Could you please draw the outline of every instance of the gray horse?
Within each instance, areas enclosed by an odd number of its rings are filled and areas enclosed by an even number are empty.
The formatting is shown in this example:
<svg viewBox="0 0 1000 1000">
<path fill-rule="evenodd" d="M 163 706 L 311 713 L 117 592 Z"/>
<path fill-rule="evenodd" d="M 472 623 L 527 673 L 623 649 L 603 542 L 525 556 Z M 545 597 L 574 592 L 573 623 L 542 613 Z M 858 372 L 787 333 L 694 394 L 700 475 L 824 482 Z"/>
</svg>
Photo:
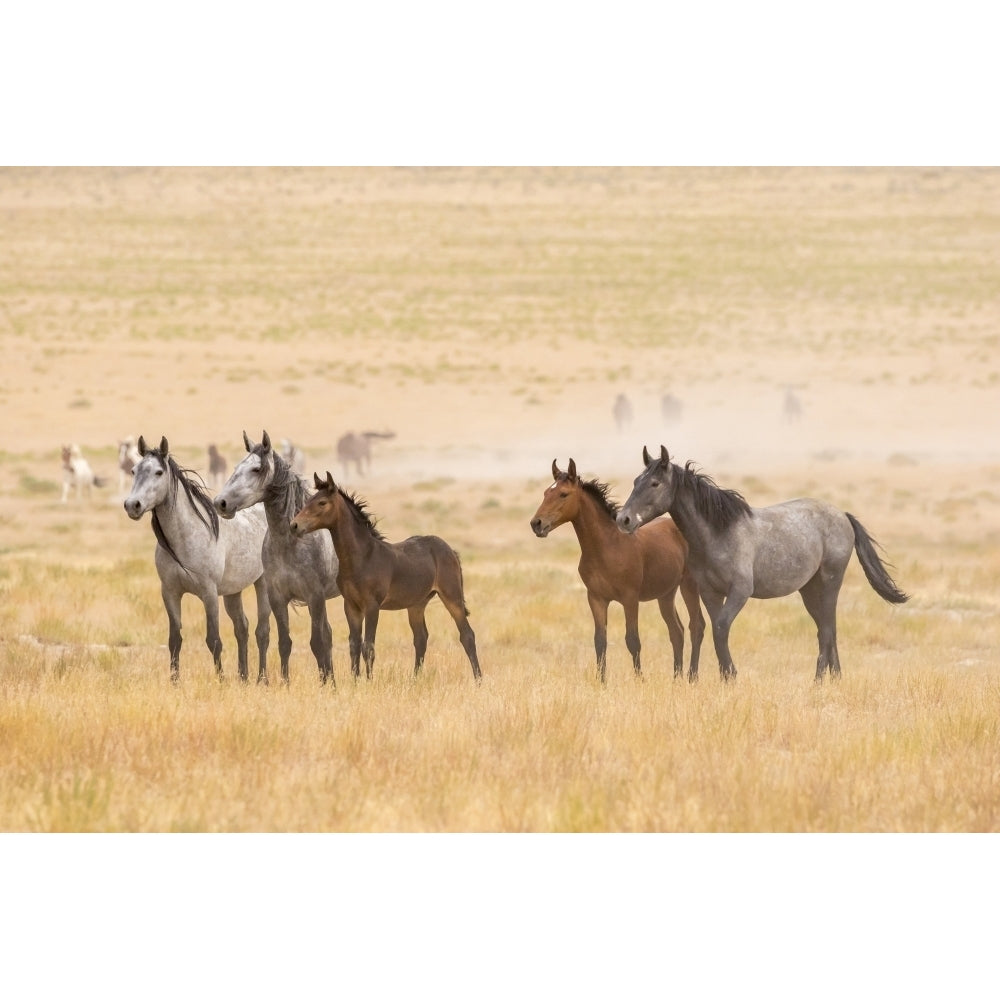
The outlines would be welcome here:
<svg viewBox="0 0 1000 1000">
<path fill-rule="evenodd" d="M 262 556 L 270 603 L 277 625 L 282 682 L 289 682 L 288 664 L 292 646 L 288 609 L 289 603 L 306 604 L 312 623 L 310 647 L 316 659 L 321 681 L 334 683 L 332 660 L 332 634 L 325 601 L 340 594 L 337 584 L 338 562 L 329 531 L 304 536 L 293 535 L 289 526 L 291 520 L 311 495 L 304 483 L 280 454 L 273 450 L 269 436 L 265 429 L 260 444 L 254 445 L 244 431 L 244 442 L 248 455 L 235 467 L 231 476 L 214 500 L 215 509 L 225 518 L 233 518 L 240 511 L 262 503 L 267 522 L 267 533 L 263 543 Z"/>
<path fill-rule="evenodd" d="M 148 447 L 141 435 L 138 444 L 140 460 L 133 470 L 134 483 L 123 505 L 130 519 L 139 520 L 146 511 L 152 511 L 152 528 L 157 541 L 154 560 L 161 583 L 161 593 L 169 624 L 168 641 L 171 681 L 178 681 L 181 638 L 181 596 L 186 593 L 195 594 L 204 604 L 207 625 L 206 642 L 212 654 L 218 676 L 222 679 L 222 645 L 219 629 L 219 595 L 233 623 L 238 649 L 238 672 L 241 680 L 247 681 L 249 625 L 242 606 L 242 591 L 252 583 L 256 593 L 258 619 L 255 633 L 259 655 L 258 682 L 266 682 L 266 659 L 270 630 L 270 611 L 261 555 L 266 526 L 262 512 L 250 511 L 232 522 L 220 523 L 207 492 L 188 470 L 181 469 L 170 455 L 167 439 L 163 437 L 158 449 Z"/>
<path fill-rule="evenodd" d="M 752 508 L 737 491 L 720 489 L 708 476 L 695 471 L 689 461 L 684 468 L 672 463 L 664 446 L 655 462 L 643 447 L 644 471 L 635 479 L 633 491 L 617 516 L 618 528 L 628 533 L 668 511 L 689 545 L 688 566 L 698 585 L 713 626 L 713 638 L 723 681 L 735 677 L 736 672 L 729 649 L 729 633 L 733 621 L 750 597 L 766 599 L 788 595 L 797 590 L 818 629 L 819 654 L 815 681 L 821 682 L 826 668 L 834 678 L 841 673 L 836 637 L 836 606 L 846 567 L 855 549 L 869 584 L 888 603 L 903 603 L 909 598 L 894 583 L 877 553 L 872 539 L 854 516 L 818 499 L 797 499 L 762 508 Z"/>
</svg>

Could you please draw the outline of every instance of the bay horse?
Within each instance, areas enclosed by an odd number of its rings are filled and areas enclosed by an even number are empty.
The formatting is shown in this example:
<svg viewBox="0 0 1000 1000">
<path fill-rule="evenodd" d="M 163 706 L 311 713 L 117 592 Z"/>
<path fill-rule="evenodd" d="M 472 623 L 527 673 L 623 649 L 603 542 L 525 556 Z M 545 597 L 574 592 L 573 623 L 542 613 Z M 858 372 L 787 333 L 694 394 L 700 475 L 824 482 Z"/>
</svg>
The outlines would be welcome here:
<svg viewBox="0 0 1000 1000">
<path fill-rule="evenodd" d="M 306 604 L 311 618 L 310 647 L 316 660 L 321 682 L 334 684 L 332 657 L 332 634 L 325 601 L 340 594 L 337 584 L 338 561 L 329 532 L 319 532 L 305 536 L 295 535 L 290 528 L 290 521 L 311 495 L 305 483 L 273 448 L 266 429 L 259 444 L 253 444 L 244 431 L 243 437 L 247 453 L 213 501 L 215 508 L 223 518 L 232 519 L 240 511 L 262 503 L 268 529 L 262 545 L 262 558 L 270 605 L 277 624 L 282 683 L 289 683 L 288 663 L 292 647 L 288 609 L 289 603 Z"/>
<path fill-rule="evenodd" d="M 77 444 L 61 445 L 61 453 L 63 472 L 63 488 L 60 502 L 66 503 L 70 489 L 74 489 L 78 500 L 83 496 L 90 497 L 92 487 L 102 488 L 108 484 L 104 478 L 95 475 L 88 462 L 82 455 L 81 448 Z"/>
<path fill-rule="evenodd" d="M 867 580 L 877 594 L 889 603 L 903 604 L 909 597 L 898 588 L 876 551 L 874 540 L 853 515 L 822 500 L 800 498 L 761 508 L 753 508 L 738 491 L 719 488 L 712 479 L 688 463 L 682 468 L 673 462 L 663 445 L 656 461 L 643 448 L 644 471 L 635 479 L 632 493 L 617 515 L 617 525 L 628 534 L 668 511 L 689 544 L 688 564 L 709 614 L 722 679 L 727 682 L 737 675 L 728 646 L 731 624 L 750 597 L 765 599 L 786 596 L 797 590 L 817 627 L 819 650 L 815 680 L 821 682 L 827 669 L 833 678 L 841 674 L 836 632 L 837 601 L 851 552 L 855 550 Z"/>
<path fill-rule="evenodd" d="M 636 676 L 641 674 L 638 616 L 640 602 L 656 600 L 671 639 L 674 677 L 683 677 L 684 631 L 675 608 L 675 594 L 680 589 L 689 613 L 691 652 L 688 680 L 697 681 L 700 649 L 705 629 L 705 620 L 701 610 L 697 585 L 686 568 L 687 545 L 674 522 L 664 519 L 651 522 L 632 535 L 625 535 L 615 526 L 619 506 L 609 498 L 609 486 L 596 480 L 583 480 L 578 475 L 575 461 L 570 458 L 567 472 L 560 471 L 554 459 L 552 465 L 553 480 L 530 523 L 535 535 L 542 539 L 560 525 L 571 522 L 582 550 L 578 570 L 585 587 L 595 627 L 594 640 L 599 681 L 605 684 L 608 607 L 613 600 L 623 605 L 626 627 L 626 646 L 631 655 Z"/>
<path fill-rule="evenodd" d="M 131 520 L 138 520 L 149 510 L 156 543 L 154 561 L 161 583 L 161 594 L 169 622 L 168 643 L 171 681 L 178 682 L 181 644 L 181 596 L 192 593 L 202 601 L 206 616 L 206 639 L 219 679 L 223 678 L 218 599 L 220 595 L 233 623 L 238 652 L 238 671 L 241 681 L 248 680 L 247 652 L 249 629 L 242 603 L 242 590 L 253 583 L 256 594 L 258 620 L 255 632 L 259 656 L 258 683 L 267 683 L 266 660 L 270 629 L 270 609 L 264 577 L 261 550 L 267 526 L 263 513 L 255 507 L 221 523 L 205 487 L 194 478 L 194 472 L 180 468 L 169 452 L 168 440 L 163 436 L 159 448 L 149 448 L 141 435 L 138 442 L 140 460 L 133 472 L 133 487 L 123 506 Z"/>
<path fill-rule="evenodd" d="M 376 527 L 363 501 L 337 486 L 328 470 L 325 482 L 314 473 L 316 491 L 291 522 L 292 533 L 305 534 L 323 528 L 329 529 L 339 562 L 337 582 L 342 594 L 348 624 L 351 668 L 355 678 L 360 676 L 360 656 L 364 658 L 367 679 L 372 677 L 375 638 L 380 610 L 407 610 L 415 651 L 414 675 L 418 675 L 425 657 L 428 635 L 424 612 L 432 596 L 438 595 L 457 625 L 462 645 L 470 661 L 476 682 L 482 679 L 474 633 L 469 623 L 459 554 L 438 536 L 413 536 L 398 543 L 389 543 Z M 360 635 L 364 623 L 364 643 Z"/>
</svg>

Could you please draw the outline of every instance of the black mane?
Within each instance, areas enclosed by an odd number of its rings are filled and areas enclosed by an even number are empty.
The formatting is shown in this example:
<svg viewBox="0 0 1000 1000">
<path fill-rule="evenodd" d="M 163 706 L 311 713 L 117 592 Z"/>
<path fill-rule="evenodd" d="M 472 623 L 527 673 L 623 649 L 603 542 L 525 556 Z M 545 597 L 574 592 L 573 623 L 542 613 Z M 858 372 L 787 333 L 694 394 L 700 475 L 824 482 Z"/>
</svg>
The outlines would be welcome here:
<svg viewBox="0 0 1000 1000">
<path fill-rule="evenodd" d="M 610 497 L 611 486 L 594 479 L 592 480 L 580 480 L 580 484 L 583 490 L 594 499 L 610 518 L 615 519 L 620 509 L 618 503 Z"/>
<path fill-rule="evenodd" d="M 153 454 L 170 474 L 172 489 L 175 494 L 180 486 L 196 514 L 217 541 L 219 535 L 219 517 L 201 477 L 193 470 L 181 468 L 169 454 L 164 454 L 158 449 L 149 449 L 149 453 Z M 180 565 L 180 561 L 166 538 L 155 509 L 151 516 L 153 532 L 158 542 L 171 557 Z"/>
<path fill-rule="evenodd" d="M 720 488 L 710 476 L 695 469 L 693 462 L 688 461 L 682 469 L 675 465 L 676 472 L 681 477 L 677 488 L 687 488 L 693 495 L 696 510 L 715 530 L 724 530 L 751 513 L 751 506 L 737 490 Z"/>
<path fill-rule="evenodd" d="M 273 462 L 274 474 L 265 491 L 264 504 L 280 505 L 290 521 L 312 496 L 304 481 L 276 451 L 270 449 Z M 264 444 L 257 444 L 252 452 L 262 458 L 261 478 L 265 472 L 263 465 Z"/>
<path fill-rule="evenodd" d="M 377 529 L 374 517 L 367 508 L 366 501 L 354 494 L 349 494 L 342 488 L 338 486 L 337 490 L 347 503 L 349 508 L 357 520 L 372 533 L 373 537 L 385 541 L 384 535 Z"/>
</svg>

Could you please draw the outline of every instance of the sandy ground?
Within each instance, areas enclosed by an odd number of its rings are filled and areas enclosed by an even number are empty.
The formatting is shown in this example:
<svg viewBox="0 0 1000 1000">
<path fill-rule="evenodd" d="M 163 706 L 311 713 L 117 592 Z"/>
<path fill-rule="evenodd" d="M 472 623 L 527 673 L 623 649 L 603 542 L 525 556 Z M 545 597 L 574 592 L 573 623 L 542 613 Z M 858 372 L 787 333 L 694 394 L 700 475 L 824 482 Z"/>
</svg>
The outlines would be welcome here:
<svg viewBox="0 0 1000 1000">
<path fill-rule="evenodd" d="M 396 438 L 375 444 L 372 473 L 344 478 L 371 491 L 439 477 L 516 481 L 544 477 L 553 458 L 575 457 L 583 471 L 625 485 L 639 469 L 641 446 L 665 444 L 678 459 L 693 459 L 718 478 L 775 476 L 795 493 L 830 477 L 841 483 L 878 467 L 943 500 L 958 481 L 979 480 L 990 497 L 997 488 L 1000 296 L 994 297 L 1000 179 L 996 172 L 705 171 L 16 171 L 0 171 L 0 215 L 5 221 L 0 337 L 9 358 L 0 375 L 8 511 L 23 503 L 23 476 L 60 484 L 58 446 L 77 441 L 98 473 L 117 481 L 113 448 L 127 434 L 167 439 L 184 461 L 204 471 L 206 444 L 216 441 L 231 463 L 242 454 L 241 432 L 294 440 L 308 454 L 310 471 L 339 470 L 334 443 L 347 430 L 393 431 Z M 610 411 L 619 391 L 628 394 L 636 415 L 630 427 L 616 431 Z M 659 397 L 669 390 L 684 403 L 683 420 L 668 427 L 659 414 Z M 802 420 L 788 423 L 782 409 L 787 385 L 802 400 Z M 980 504 L 990 532 L 996 529 L 995 498 Z"/>
</svg>

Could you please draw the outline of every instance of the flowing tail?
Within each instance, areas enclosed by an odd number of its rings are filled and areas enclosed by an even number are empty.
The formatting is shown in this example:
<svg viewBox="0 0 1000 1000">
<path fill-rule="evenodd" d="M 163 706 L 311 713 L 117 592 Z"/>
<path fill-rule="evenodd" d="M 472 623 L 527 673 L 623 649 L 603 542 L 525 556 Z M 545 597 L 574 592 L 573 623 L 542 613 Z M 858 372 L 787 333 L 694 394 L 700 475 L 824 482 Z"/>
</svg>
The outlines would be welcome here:
<svg viewBox="0 0 1000 1000">
<path fill-rule="evenodd" d="M 877 543 L 860 523 L 852 514 L 845 512 L 852 526 L 855 537 L 855 548 L 863 570 L 870 584 L 877 594 L 889 603 L 900 604 L 906 602 L 910 596 L 900 590 L 889 574 L 875 547 Z"/>
</svg>

